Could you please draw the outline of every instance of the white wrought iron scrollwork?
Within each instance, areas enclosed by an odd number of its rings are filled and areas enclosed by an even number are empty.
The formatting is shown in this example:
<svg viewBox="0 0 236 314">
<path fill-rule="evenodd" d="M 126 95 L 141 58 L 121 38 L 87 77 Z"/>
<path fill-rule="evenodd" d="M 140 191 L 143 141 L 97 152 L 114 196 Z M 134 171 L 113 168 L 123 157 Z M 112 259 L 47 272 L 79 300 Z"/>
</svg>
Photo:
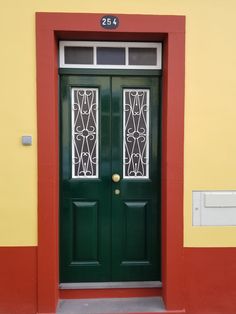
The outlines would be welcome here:
<svg viewBox="0 0 236 314">
<path fill-rule="evenodd" d="M 123 94 L 123 163 L 123 178 L 149 178 L 149 89 L 124 89 Z"/>
<path fill-rule="evenodd" d="M 72 178 L 98 178 L 98 88 L 72 88 Z"/>
</svg>

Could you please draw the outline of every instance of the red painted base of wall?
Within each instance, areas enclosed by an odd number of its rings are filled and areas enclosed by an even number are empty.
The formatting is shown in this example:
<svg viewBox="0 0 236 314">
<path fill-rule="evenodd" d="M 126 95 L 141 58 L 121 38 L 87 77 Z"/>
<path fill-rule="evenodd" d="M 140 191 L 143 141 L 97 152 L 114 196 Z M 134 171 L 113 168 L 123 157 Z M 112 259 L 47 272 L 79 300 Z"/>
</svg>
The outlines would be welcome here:
<svg viewBox="0 0 236 314">
<path fill-rule="evenodd" d="M 36 307 L 36 263 L 36 247 L 0 247 L 0 314 L 34 314 L 37 312 Z"/>
<path fill-rule="evenodd" d="M 184 303 L 187 314 L 236 314 L 236 249 L 231 248 L 223 249 L 196 249 L 184 249 L 184 256 L 185 272 L 183 280 L 185 288 L 184 291 Z M 0 314 L 37 314 L 36 285 L 36 247 L 8 247 L 6 248 L 0 248 Z M 63 290 L 59 293 L 61 298 L 73 297 L 72 292 Z M 90 296 L 85 294 L 89 291 L 80 296 L 83 297 L 96 297 L 96 293 L 90 291 Z M 130 297 L 134 296 L 133 293 L 137 294 L 137 289 L 130 289 Z M 105 297 L 111 297 L 113 292 L 110 289 Z M 125 292 L 119 291 L 115 291 L 120 293 L 119 297 L 123 297 Z M 74 295 L 77 299 L 78 296 Z"/>
<path fill-rule="evenodd" d="M 147 288 L 143 289 L 133 288 L 131 289 L 92 289 L 76 290 L 64 289 L 60 290 L 59 295 L 60 299 L 78 299 L 99 298 L 121 298 L 138 297 L 142 297 L 161 296 L 161 289 L 159 288 Z"/>
<path fill-rule="evenodd" d="M 215 249 L 201 248 L 197 249 L 190 248 L 192 249 L 184 249 L 185 281 L 185 294 L 184 299 L 186 311 L 189 314 L 236 314 L 236 248 Z"/>
</svg>

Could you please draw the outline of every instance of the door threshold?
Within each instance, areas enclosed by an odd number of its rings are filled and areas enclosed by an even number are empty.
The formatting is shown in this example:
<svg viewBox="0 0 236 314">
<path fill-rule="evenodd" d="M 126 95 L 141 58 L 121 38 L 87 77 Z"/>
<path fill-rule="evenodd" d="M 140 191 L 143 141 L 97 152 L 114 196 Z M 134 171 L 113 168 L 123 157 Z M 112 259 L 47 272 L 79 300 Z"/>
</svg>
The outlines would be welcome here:
<svg viewBox="0 0 236 314">
<path fill-rule="evenodd" d="M 58 305 L 57 314 L 67 314 L 65 313 L 77 314 L 81 313 L 86 314 L 102 314 L 125 313 L 123 314 L 132 313 L 165 313 L 165 308 L 164 303 L 161 297 L 152 297 L 150 298 L 146 298 L 108 299 L 92 299 L 70 300 L 60 300 Z"/>
<path fill-rule="evenodd" d="M 87 314 L 113 314 L 121 313 L 126 314 L 130 313 L 135 314 L 144 314 L 148 313 L 159 314 L 182 314 L 186 313 L 185 310 L 166 310 L 162 297 L 140 297 L 138 298 L 125 298 L 105 299 L 92 299 L 70 300 L 60 300 L 58 304 L 57 314 L 82 314 L 80 313 Z"/>
<path fill-rule="evenodd" d="M 137 288 L 161 288 L 162 286 L 162 282 L 158 281 L 142 281 L 138 282 L 134 281 L 136 282 L 100 282 L 72 283 L 63 283 L 59 284 L 59 288 L 62 289 L 90 289 L 108 289 Z"/>
</svg>

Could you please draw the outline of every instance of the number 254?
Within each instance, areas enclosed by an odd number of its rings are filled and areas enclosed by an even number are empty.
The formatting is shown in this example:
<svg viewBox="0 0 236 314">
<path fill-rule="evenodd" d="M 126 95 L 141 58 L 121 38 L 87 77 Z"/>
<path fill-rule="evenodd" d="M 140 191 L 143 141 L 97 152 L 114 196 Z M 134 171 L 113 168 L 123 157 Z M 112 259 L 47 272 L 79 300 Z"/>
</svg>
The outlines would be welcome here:
<svg viewBox="0 0 236 314">
<path fill-rule="evenodd" d="M 103 18 L 102 21 L 102 25 L 105 26 L 117 25 L 117 21 L 116 18 L 111 19 L 113 18 Z"/>
</svg>

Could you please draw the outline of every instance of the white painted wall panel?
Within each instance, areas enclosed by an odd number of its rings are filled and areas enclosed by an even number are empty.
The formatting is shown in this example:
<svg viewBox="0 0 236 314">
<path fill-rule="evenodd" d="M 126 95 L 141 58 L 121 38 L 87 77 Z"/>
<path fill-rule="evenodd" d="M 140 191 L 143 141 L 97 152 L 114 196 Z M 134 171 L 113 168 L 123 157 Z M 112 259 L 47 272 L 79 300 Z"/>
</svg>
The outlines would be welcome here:
<svg viewBox="0 0 236 314">
<path fill-rule="evenodd" d="M 236 207 L 236 192 L 205 192 L 204 195 L 205 207 Z"/>
<path fill-rule="evenodd" d="M 193 226 L 236 226 L 236 191 L 193 191 L 192 199 L 193 201 L 192 214 L 192 222 Z"/>
</svg>

